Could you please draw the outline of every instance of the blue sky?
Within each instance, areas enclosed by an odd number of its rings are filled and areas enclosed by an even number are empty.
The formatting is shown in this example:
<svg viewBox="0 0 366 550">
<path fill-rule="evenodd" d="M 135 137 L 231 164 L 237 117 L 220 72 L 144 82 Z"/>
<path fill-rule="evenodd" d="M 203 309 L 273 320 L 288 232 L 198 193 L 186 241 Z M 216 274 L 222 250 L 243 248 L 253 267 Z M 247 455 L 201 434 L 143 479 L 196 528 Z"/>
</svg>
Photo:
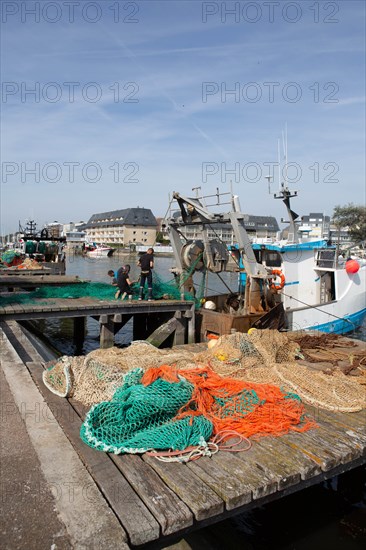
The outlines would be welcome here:
<svg viewBox="0 0 366 550">
<path fill-rule="evenodd" d="M 265 176 L 274 170 L 275 180 L 270 191 L 278 190 L 277 150 L 277 141 L 287 124 L 290 187 L 300 191 L 293 208 L 301 215 L 316 211 L 331 215 L 335 204 L 365 203 L 365 3 L 361 1 L 235 2 L 166 1 L 124 2 L 104 0 L 97 2 L 59 2 L 2 1 L 2 129 L 1 234 L 17 230 L 18 220 L 35 219 L 39 225 L 56 220 L 64 223 L 88 219 L 93 213 L 138 206 L 150 208 L 157 217 L 167 213 L 169 192 L 176 191 L 192 196 L 192 188 L 200 186 L 205 194 L 229 189 L 231 179 L 245 213 L 275 215 L 279 220 L 285 213 L 283 206 L 269 195 Z"/>
</svg>

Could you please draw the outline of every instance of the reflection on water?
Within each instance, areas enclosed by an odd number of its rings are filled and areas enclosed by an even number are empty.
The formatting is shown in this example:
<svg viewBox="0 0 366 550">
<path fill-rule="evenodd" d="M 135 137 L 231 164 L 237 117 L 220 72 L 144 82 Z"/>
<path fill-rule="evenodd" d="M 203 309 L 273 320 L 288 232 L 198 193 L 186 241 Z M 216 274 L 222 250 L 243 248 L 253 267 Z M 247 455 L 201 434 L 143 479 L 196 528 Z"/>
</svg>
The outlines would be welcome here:
<svg viewBox="0 0 366 550">
<path fill-rule="evenodd" d="M 186 536 L 182 547 L 195 549 L 258 550 L 320 550 L 331 548 L 335 550 L 364 550 L 366 542 L 366 469 L 362 467 L 326 482 L 252 511 L 222 522 Z M 38 323 L 39 329 L 61 353 L 71 355 L 88 352 L 99 347 L 99 323 L 89 317 L 87 324 L 87 332 L 83 350 L 76 350 L 73 340 L 73 324 L 71 319 L 51 320 Z M 139 274 L 136 254 L 121 254 L 111 258 L 93 259 L 80 256 L 70 256 L 67 260 L 67 275 L 79 275 L 82 279 L 110 283 L 107 271 L 128 263 L 131 267 L 131 279 L 136 280 Z M 174 265 L 173 257 L 157 257 L 155 263 L 157 273 L 167 282 L 173 279 L 168 269 Z M 128 344 L 132 338 L 132 320 L 116 335 L 116 343 L 120 346 Z M 228 289 L 214 274 L 208 278 L 207 293 L 224 292 Z M 225 274 L 223 280 L 235 292 L 237 279 L 235 274 Z M 365 339 L 366 324 L 355 337 Z"/>
</svg>

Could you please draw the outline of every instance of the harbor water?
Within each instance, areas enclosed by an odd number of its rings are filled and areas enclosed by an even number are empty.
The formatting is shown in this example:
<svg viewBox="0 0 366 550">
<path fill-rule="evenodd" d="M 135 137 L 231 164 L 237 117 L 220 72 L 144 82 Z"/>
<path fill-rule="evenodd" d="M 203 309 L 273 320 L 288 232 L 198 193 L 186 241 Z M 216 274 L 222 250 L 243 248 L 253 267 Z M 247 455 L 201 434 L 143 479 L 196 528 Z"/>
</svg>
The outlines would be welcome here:
<svg viewBox="0 0 366 550">
<path fill-rule="evenodd" d="M 186 536 L 181 548 L 205 549 L 282 550 L 323 550 L 329 548 L 333 550 L 363 550 L 366 546 L 366 469 L 362 467 L 334 478 L 328 481 L 249 512 L 224 521 Z M 39 322 L 38 327 L 49 342 L 59 353 L 68 355 L 85 354 L 99 347 L 99 323 L 92 319 L 88 320 L 86 337 L 82 350 L 76 350 L 72 337 L 72 321 L 66 319 L 58 320 Z M 68 257 L 66 271 L 68 275 L 77 275 L 82 279 L 110 283 L 107 273 L 109 269 L 116 270 L 122 265 L 131 264 L 131 279 L 136 280 L 139 273 L 137 254 L 120 254 L 109 258 L 93 259 L 77 255 Z M 226 285 L 235 292 L 237 281 L 237 275 L 224 274 L 224 283 L 214 276 L 208 278 L 207 289 L 209 293 L 228 291 Z M 166 281 L 172 280 L 172 275 L 169 270 L 174 264 L 174 257 L 157 256 L 154 261 L 157 274 Z M 120 346 L 128 345 L 132 337 L 132 326 L 128 323 L 117 336 L 116 343 Z M 366 341 L 366 324 L 354 337 Z"/>
</svg>

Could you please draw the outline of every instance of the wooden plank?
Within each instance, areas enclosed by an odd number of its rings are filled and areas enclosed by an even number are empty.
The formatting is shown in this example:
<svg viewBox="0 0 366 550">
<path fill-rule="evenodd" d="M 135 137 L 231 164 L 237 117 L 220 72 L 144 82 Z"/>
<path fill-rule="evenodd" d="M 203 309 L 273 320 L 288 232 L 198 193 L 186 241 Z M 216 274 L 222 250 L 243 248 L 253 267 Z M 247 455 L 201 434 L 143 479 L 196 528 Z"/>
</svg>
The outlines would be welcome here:
<svg viewBox="0 0 366 550">
<path fill-rule="evenodd" d="M 358 412 L 352 413 L 346 413 L 331 411 L 327 411 L 323 409 L 314 409 L 312 415 L 317 422 L 322 422 L 323 420 L 327 422 L 333 423 L 336 425 L 340 425 L 345 427 L 351 429 L 358 431 L 361 433 L 366 434 L 366 409 Z"/>
<path fill-rule="evenodd" d="M 239 459 L 247 461 L 248 457 L 256 462 L 259 468 L 268 473 L 274 476 L 277 482 L 277 488 L 280 490 L 300 482 L 301 476 L 296 463 L 293 463 L 290 455 L 283 452 L 275 439 L 269 440 L 265 437 L 253 441 L 251 449 L 247 452 L 235 454 Z"/>
<path fill-rule="evenodd" d="M 222 513 L 224 509 L 224 504 L 221 498 L 192 471 L 188 468 L 186 464 L 178 463 L 170 463 L 160 462 L 155 458 L 145 454 L 142 459 L 149 464 L 159 475 L 164 481 L 185 503 L 193 513 L 197 521 L 199 521 L 216 516 Z"/>
<path fill-rule="evenodd" d="M 332 448 L 329 447 L 330 443 L 325 441 L 318 430 L 313 430 L 305 433 L 299 433 L 291 432 L 283 436 L 283 437 L 287 444 L 293 448 L 299 449 L 303 454 L 312 460 L 321 467 L 322 471 L 327 471 L 336 467 L 340 462 L 339 458 Z"/>
<path fill-rule="evenodd" d="M 177 328 L 177 319 L 174 317 L 170 319 L 165 323 L 156 329 L 146 340 L 149 343 L 155 346 L 155 347 L 159 347 Z"/>
<path fill-rule="evenodd" d="M 136 491 L 142 500 L 160 524 L 163 535 L 168 535 L 187 528 L 193 525 L 193 515 L 189 509 L 175 493 L 166 485 L 153 468 L 148 465 L 140 456 L 134 455 L 115 456 L 111 455 L 112 459 L 120 470 Z"/>
<path fill-rule="evenodd" d="M 269 447 L 273 442 L 274 450 L 274 458 L 280 460 L 291 460 L 291 463 L 300 475 L 302 480 L 306 480 L 319 475 L 322 471 L 320 465 L 319 465 L 305 455 L 304 455 L 302 451 L 295 447 L 288 444 L 284 437 L 279 437 L 267 436 L 259 441 Z"/>
<path fill-rule="evenodd" d="M 183 345 L 185 342 L 185 336 L 186 324 L 187 322 L 181 311 L 177 311 L 174 316 L 176 320 L 176 329 L 175 329 L 173 345 Z"/>
<path fill-rule="evenodd" d="M 278 487 L 277 482 L 277 477 L 268 471 L 264 471 L 262 467 L 257 463 L 255 459 L 251 459 L 248 453 L 246 455 L 247 460 L 241 460 L 236 454 L 232 453 L 219 452 L 212 457 L 212 460 L 217 463 L 217 465 L 225 470 L 242 484 L 246 492 L 249 488 L 252 492 L 253 500 L 258 499 L 276 492 Z"/>
<path fill-rule="evenodd" d="M 185 504 L 169 489 L 158 475 L 140 456 L 134 455 L 117 455 L 109 454 L 110 457 L 132 486 L 157 520 L 161 526 L 163 536 L 185 529 L 193 524 L 193 515 Z M 88 409 L 79 402 L 72 399 L 71 402 L 81 418 L 84 418 Z"/>
<path fill-rule="evenodd" d="M 30 270 L 26 275 L 24 271 L 11 275 L 4 275 L 0 274 L 0 286 L 4 286 L 29 287 L 39 287 L 52 285 L 59 286 L 74 284 L 78 284 L 82 281 L 75 276 L 57 275 L 46 274 L 42 273 L 37 275 L 30 274 Z"/>
<path fill-rule="evenodd" d="M 325 443 L 325 445 L 329 445 L 336 454 L 340 463 L 344 463 L 351 462 L 362 455 L 362 450 L 344 437 L 344 432 L 338 430 L 330 424 L 322 423 L 319 428 L 319 436 Z"/>
<path fill-rule="evenodd" d="M 327 411 L 322 411 L 321 419 L 321 425 L 325 428 L 329 430 L 331 429 L 336 431 L 336 437 L 341 437 L 343 441 L 355 450 L 355 456 L 366 456 L 366 425 L 363 421 L 362 417 L 355 418 L 351 413 L 331 413 Z"/>
<path fill-rule="evenodd" d="M 240 480 L 217 465 L 214 461 L 207 457 L 203 457 L 197 461 L 188 463 L 188 468 L 194 472 L 204 483 L 217 493 L 219 497 L 223 499 L 227 510 L 231 510 L 248 503 L 252 501 L 252 490 L 248 485 L 244 485 Z"/>
<path fill-rule="evenodd" d="M 83 443 L 80 437 L 81 420 L 66 399 L 59 398 L 45 387 L 42 380 L 43 367 L 38 363 L 27 363 L 27 367 L 52 412 L 55 411 L 57 420 L 66 435 L 119 519 L 133 545 L 140 545 L 157 539 L 161 531 L 158 523 L 127 481 L 107 454 L 95 450 Z"/>
</svg>

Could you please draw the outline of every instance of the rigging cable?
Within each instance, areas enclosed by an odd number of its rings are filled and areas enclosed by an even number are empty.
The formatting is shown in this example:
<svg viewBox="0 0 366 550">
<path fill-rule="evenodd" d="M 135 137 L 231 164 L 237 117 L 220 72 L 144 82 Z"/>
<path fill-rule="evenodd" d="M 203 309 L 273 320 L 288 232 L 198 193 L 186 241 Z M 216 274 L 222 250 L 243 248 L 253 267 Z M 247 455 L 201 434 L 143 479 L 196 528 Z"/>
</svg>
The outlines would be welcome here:
<svg viewBox="0 0 366 550">
<path fill-rule="evenodd" d="M 309 304 L 298 299 L 281 292 L 282 295 L 287 297 L 288 298 L 293 299 L 302 304 L 310 308 L 316 309 L 317 310 L 323 313 L 331 316 L 335 318 L 349 323 L 353 326 L 353 330 L 357 330 L 357 326 L 351 320 L 337 316 L 337 315 L 330 313 L 310 304 Z"/>
</svg>

